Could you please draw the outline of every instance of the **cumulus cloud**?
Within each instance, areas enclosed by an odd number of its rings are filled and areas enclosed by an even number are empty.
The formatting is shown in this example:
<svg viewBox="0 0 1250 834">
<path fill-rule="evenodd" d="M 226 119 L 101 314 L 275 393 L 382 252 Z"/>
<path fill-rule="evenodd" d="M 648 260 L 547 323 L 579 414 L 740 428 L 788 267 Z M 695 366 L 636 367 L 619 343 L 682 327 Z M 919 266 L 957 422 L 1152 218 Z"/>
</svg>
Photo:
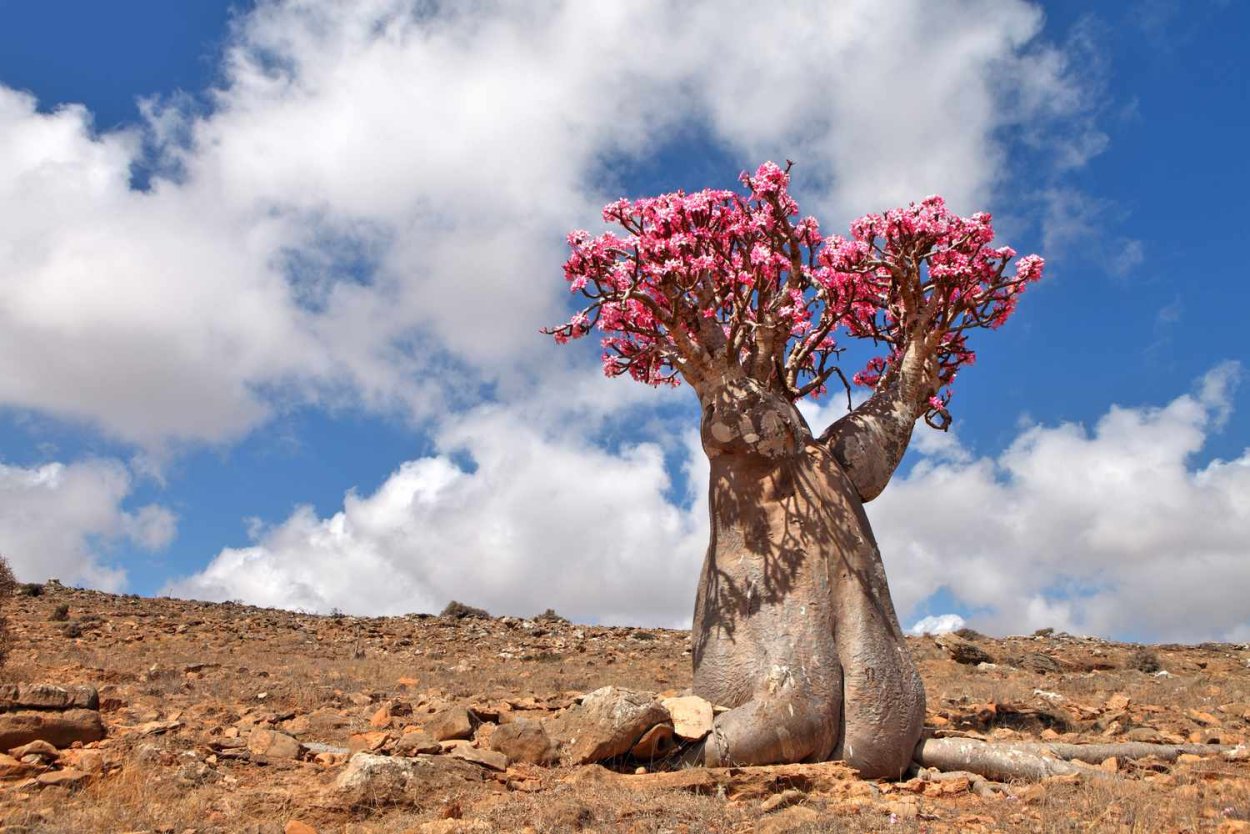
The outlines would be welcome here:
<svg viewBox="0 0 1250 834">
<path fill-rule="evenodd" d="M 240 598 L 261 604 L 326 611 L 334 607 L 363 615 L 439 610 L 453 598 L 499 613 L 532 615 L 549 607 L 580 621 L 688 624 L 697 574 L 706 545 L 706 470 L 691 471 L 688 493 L 674 496 L 663 449 L 652 443 L 627 444 L 614 451 L 564 431 L 564 421 L 542 422 L 543 405 L 478 408 L 439 434 L 437 455 L 404 463 L 372 495 L 347 494 L 342 510 L 323 520 L 305 506 L 271 529 L 257 529 L 252 546 L 223 550 L 204 571 L 167 587 L 169 594 L 212 599 Z M 695 438 L 688 436 L 672 450 L 688 467 L 701 456 Z M 579 411 L 570 409 L 561 417 L 574 419 Z M 594 425 L 576 420 L 594 436 Z"/>
<path fill-rule="evenodd" d="M 1250 620 L 1243 590 L 1250 585 L 1250 449 L 1235 459 L 1192 464 L 1208 436 L 1228 418 L 1238 367 L 1227 363 L 1206 374 L 1194 393 L 1181 396 L 1161 407 L 1113 407 L 1091 428 L 1069 423 L 1026 428 L 1005 451 L 994 457 L 976 457 L 956 442 L 952 454 L 922 456 L 907 477 L 896 479 L 869 509 L 900 610 L 907 612 L 942 587 L 972 612 L 972 625 L 996 632 L 1022 633 L 1049 626 L 1076 632 L 1161 640 L 1230 639 L 1245 632 Z"/>
<path fill-rule="evenodd" d="M 923 617 L 912 625 L 907 631 L 911 635 L 942 634 L 951 633 L 965 627 L 966 621 L 958 614 L 943 614 Z"/>
<path fill-rule="evenodd" d="M 293 402 L 398 410 L 414 419 L 474 404 L 480 390 L 527 364 L 559 368 L 534 330 L 559 318 L 562 233 L 594 219 L 596 206 L 616 193 L 615 173 L 684 131 L 697 130 L 749 166 L 766 156 L 798 158 L 809 203 L 840 224 L 857 212 L 940 190 L 962 209 L 981 208 L 1004 181 L 1004 130 L 1072 121 L 1083 97 L 1061 49 L 1038 42 L 1042 13 L 1027 2 L 868 0 L 793 3 L 763 14 L 749 1 L 436 5 L 386 0 L 350 3 L 264 2 L 238 18 L 224 49 L 220 81 L 203 113 L 176 99 L 146 102 L 146 123 L 99 134 L 81 106 L 41 111 L 29 95 L 0 89 L 0 403 L 80 421 L 149 450 L 182 441 L 229 442 Z M 146 191 L 130 184 L 136 164 L 156 171 Z"/>
<path fill-rule="evenodd" d="M 1206 375 L 1197 390 L 1160 407 L 1114 407 L 1090 430 L 1076 424 L 1028 427 L 996 457 L 978 457 L 951 436 L 920 430 L 914 467 L 868 506 L 903 622 L 940 588 L 975 614 L 968 618 L 978 628 L 1017 633 L 1047 626 L 1079 632 L 1176 641 L 1237 636 L 1249 628 L 1243 590 L 1250 585 L 1250 451 L 1235 460 L 1191 466 L 1205 439 L 1227 416 L 1237 367 L 1226 364 Z M 441 435 L 439 455 L 405 463 L 371 496 L 348 495 L 342 511 L 324 519 L 303 508 L 244 547 L 223 550 L 206 570 L 169 587 L 171 594 L 218 599 L 239 598 L 272 605 L 378 613 L 438 609 L 453 597 L 508 613 L 530 614 L 551 606 L 578 619 L 688 625 L 694 586 L 707 538 L 706 463 L 692 435 L 667 453 L 690 474 L 687 495 L 672 495 L 660 448 L 643 443 L 608 452 L 598 445 L 569 437 L 557 407 L 483 407 Z M 949 614 L 916 621 L 912 632 L 951 630 L 965 625 L 961 616 Z"/>
<path fill-rule="evenodd" d="M 49 578 L 115 591 L 124 588 L 125 572 L 107 563 L 107 549 L 114 544 L 130 543 L 151 552 L 164 548 L 175 537 L 177 518 L 167 508 L 152 504 L 129 512 L 122 505 L 134 486 L 126 467 L 118 461 L 98 459 L 69 464 L 51 463 L 29 468 L 0 464 L 0 550 L 21 581 L 42 581 Z"/>
</svg>

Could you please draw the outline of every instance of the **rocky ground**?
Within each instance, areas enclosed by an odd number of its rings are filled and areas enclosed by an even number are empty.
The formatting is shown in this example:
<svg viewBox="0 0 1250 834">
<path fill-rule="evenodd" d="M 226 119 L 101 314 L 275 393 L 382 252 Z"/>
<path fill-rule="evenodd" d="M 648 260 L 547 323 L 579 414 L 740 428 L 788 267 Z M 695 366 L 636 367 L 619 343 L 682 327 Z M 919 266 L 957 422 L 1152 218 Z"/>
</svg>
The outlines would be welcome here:
<svg viewBox="0 0 1250 834">
<path fill-rule="evenodd" d="M 711 770 L 681 767 L 662 757 L 687 734 L 673 702 L 673 720 L 606 764 L 571 764 L 570 743 L 552 746 L 540 728 L 568 727 L 597 700 L 619 697 L 653 711 L 652 698 L 611 690 L 579 705 L 584 694 L 608 685 L 664 697 L 681 696 L 690 683 L 689 634 L 679 631 L 581 626 L 558 619 L 314 616 L 244 606 L 116 596 L 51 585 L 26 589 L 7 604 L 13 649 L 0 681 L 0 806 L 0 832 L 272 833 L 566 831 L 690 832 L 921 831 L 1250 831 L 1250 766 L 1245 750 L 1214 751 L 1250 740 L 1250 647 L 1224 644 L 1139 647 L 1059 634 L 909 640 L 930 696 L 928 724 L 937 735 L 1013 740 L 1190 742 L 1212 746 L 1210 755 L 1186 755 L 1177 760 L 1104 761 L 1086 774 L 1004 786 L 925 773 L 899 783 L 862 781 L 839 763 Z M 24 742 L 35 724 L 55 741 Z"/>
</svg>

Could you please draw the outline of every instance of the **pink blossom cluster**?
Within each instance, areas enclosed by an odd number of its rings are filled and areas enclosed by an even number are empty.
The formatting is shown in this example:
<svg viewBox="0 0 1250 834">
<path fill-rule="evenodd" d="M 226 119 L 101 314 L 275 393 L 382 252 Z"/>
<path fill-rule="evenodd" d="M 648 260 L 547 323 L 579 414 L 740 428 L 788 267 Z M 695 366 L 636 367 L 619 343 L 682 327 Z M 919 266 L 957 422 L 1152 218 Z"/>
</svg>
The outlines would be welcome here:
<svg viewBox="0 0 1250 834">
<path fill-rule="evenodd" d="M 1010 277 L 1005 269 L 1016 253 L 1009 247 L 994 248 L 990 215 L 981 212 L 965 219 L 949 211 L 939 196 L 854 221 L 849 236 L 822 237 L 817 220 L 802 216 L 789 191 L 789 171 L 769 162 L 741 178 L 749 194 L 714 189 L 615 202 L 605 207 L 602 218 L 624 231 L 595 235 L 578 230 L 568 236 L 571 253 L 564 270 L 571 289 L 590 301 L 564 325 L 546 330 L 560 343 L 601 330 L 605 373 L 612 376 L 625 373 L 650 384 L 679 384 L 727 363 L 738 363 L 747 373 L 794 399 L 824 393 L 827 380 L 837 373 L 838 334 L 871 340 L 884 350 L 854 376 L 855 383 L 873 388 L 889 385 L 909 347 L 923 352 L 941 383 L 928 402 L 931 413 L 944 413 L 957 370 L 976 359 L 965 338 L 971 328 L 998 328 L 1014 311 L 1019 293 L 1042 274 L 1043 260 L 1034 254 L 1020 259 Z"/>
</svg>

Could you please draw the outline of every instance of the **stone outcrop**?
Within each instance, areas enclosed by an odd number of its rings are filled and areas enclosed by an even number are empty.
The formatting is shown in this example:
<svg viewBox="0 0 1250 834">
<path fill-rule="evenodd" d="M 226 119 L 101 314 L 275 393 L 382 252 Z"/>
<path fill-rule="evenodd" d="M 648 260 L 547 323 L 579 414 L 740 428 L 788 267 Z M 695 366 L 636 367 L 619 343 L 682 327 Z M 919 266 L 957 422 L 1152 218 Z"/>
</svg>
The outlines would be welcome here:
<svg viewBox="0 0 1250 834">
<path fill-rule="evenodd" d="M 84 686 L 63 687 L 45 684 L 23 684 L 0 685 L 0 750 L 6 750 L 39 740 L 45 741 L 57 747 L 67 747 L 76 742 L 87 743 L 105 738 L 106 731 L 98 709 L 100 702 L 95 688 Z"/>
<path fill-rule="evenodd" d="M 561 761 L 566 764 L 582 764 L 604 761 L 628 753 L 648 731 L 657 725 L 670 722 L 668 713 L 654 695 L 613 687 L 603 687 L 586 695 L 581 702 L 550 722 L 548 733 L 558 744 Z"/>
</svg>

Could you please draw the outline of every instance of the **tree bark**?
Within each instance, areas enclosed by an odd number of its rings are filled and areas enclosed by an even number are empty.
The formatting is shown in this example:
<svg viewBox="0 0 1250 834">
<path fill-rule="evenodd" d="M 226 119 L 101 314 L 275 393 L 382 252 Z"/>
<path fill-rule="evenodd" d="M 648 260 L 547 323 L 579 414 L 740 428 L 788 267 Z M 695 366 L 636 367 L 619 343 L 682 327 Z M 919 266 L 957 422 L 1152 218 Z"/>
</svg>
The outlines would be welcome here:
<svg viewBox="0 0 1250 834">
<path fill-rule="evenodd" d="M 703 397 L 702 440 L 711 463 L 710 507 L 712 534 L 697 596 L 694 623 L 694 693 L 732 709 L 719 716 L 701 754 L 706 765 L 757 764 L 843 759 L 867 777 L 897 778 L 910 766 L 924 719 L 924 689 L 903 641 L 878 550 L 862 505 L 861 492 L 824 442 L 817 442 L 792 404 L 751 379 L 732 379 Z"/>
</svg>

